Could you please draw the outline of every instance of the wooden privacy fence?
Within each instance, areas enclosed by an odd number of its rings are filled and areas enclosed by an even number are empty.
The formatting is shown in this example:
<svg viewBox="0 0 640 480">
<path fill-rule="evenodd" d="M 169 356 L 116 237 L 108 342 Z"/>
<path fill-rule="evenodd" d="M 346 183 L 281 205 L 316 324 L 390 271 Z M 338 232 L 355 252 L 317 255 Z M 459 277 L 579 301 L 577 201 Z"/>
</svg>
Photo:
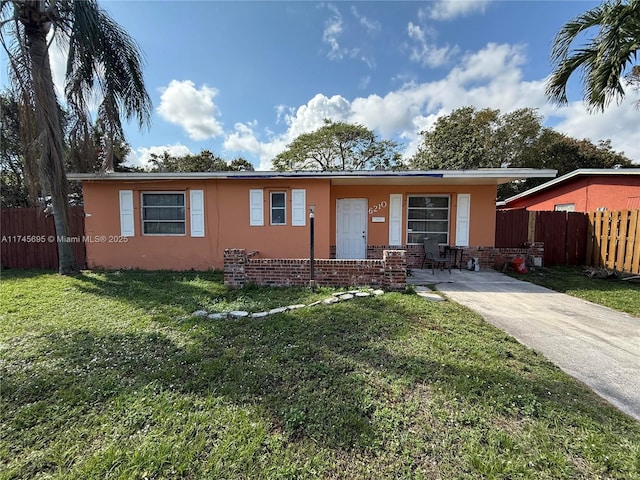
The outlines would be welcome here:
<svg viewBox="0 0 640 480">
<path fill-rule="evenodd" d="M 617 211 L 589 212 L 588 240 L 586 258 L 586 264 L 640 275 L 640 210 L 623 210 Z"/>
<path fill-rule="evenodd" d="M 534 241 L 544 243 L 544 265 L 548 266 L 559 265 L 585 265 L 587 242 L 588 217 L 586 213 L 579 212 L 551 211 L 539 211 L 535 212 Z"/>
<path fill-rule="evenodd" d="M 586 213 L 555 211 L 527 211 L 523 209 L 519 210 L 496 211 L 496 232 L 495 247 L 500 248 L 521 248 L 527 243 L 540 242 L 544 243 L 544 253 L 543 262 L 545 266 L 564 265 L 581 265 L 585 263 L 587 244 L 587 231 L 588 217 Z"/>
<path fill-rule="evenodd" d="M 58 269 L 58 258 L 57 241 L 53 216 L 45 216 L 42 207 L 34 207 L 32 208 L 20 208 L 2 209 L 0 216 L 0 261 L 3 268 Z M 71 207 L 71 237 L 66 240 L 72 243 L 77 267 L 86 268 L 86 256 L 84 238 L 84 212 L 82 207 Z"/>
</svg>

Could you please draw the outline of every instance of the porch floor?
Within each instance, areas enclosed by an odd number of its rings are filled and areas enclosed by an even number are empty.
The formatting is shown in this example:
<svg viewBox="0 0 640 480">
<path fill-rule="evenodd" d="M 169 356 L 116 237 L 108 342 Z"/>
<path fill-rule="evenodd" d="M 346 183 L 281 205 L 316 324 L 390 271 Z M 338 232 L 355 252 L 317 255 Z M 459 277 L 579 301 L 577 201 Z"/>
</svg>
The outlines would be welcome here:
<svg viewBox="0 0 640 480">
<path fill-rule="evenodd" d="M 407 276 L 406 281 L 407 285 L 429 285 L 443 283 L 450 283 L 467 282 L 477 280 L 479 272 L 471 271 L 465 269 L 461 270 L 454 268 L 451 269 L 451 274 L 446 270 L 435 269 L 435 275 L 430 268 L 428 269 L 410 269 L 411 273 L 411 276 Z"/>
</svg>

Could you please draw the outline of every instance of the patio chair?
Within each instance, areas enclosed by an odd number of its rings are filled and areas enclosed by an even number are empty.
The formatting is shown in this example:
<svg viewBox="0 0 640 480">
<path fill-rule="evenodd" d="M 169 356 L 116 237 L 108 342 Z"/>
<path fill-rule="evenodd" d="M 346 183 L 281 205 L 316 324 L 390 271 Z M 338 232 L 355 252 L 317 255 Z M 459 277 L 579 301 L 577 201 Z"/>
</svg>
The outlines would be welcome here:
<svg viewBox="0 0 640 480">
<path fill-rule="evenodd" d="M 439 246 L 438 241 L 425 237 L 424 240 L 424 254 L 421 268 L 424 268 L 425 263 L 430 264 L 432 269 L 432 274 L 435 274 L 435 268 L 447 269 L 451 275 L 451 263 Z"/>
</svg>

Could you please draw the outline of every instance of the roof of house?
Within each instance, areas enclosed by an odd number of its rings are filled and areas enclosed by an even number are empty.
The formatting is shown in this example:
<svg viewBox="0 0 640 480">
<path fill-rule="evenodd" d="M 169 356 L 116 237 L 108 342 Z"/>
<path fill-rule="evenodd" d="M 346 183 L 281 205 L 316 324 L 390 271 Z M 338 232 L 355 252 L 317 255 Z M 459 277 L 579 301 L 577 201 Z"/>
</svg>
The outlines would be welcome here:
<svg viewBox="0 0 640 480">
<path fill-rule="evenodd" d="M 126 172 L 102 173 L 68 173 L 68 180 L 91 181 L 126 181 L 182 180 L 259 179 L 328 179 L 335 185 L 365 184 L 378 185 L 385 184 L 389 185 L 412 184 L 491 184 L 495 185 L 528 178 L 553 178 L 557 174 L 557 170 L 543 169 L 517 168 L 498 168 L 494 169 L 460 170 L 434 170 L 424 171 L 414 170 L 392 171 L 344 171 L 322 172 L 301 171 L 287 172 L 270 171 L 230 172 L 226 171 L 214 172 L 175 173 L 171 172 Z"/>
<path fill-rule="evenodd" d="M 505 206 L 515 201 L 538 193 L 544 191 L 571 180 L 579 177 L 592 176 L 615 176 L 640 175 L 640 168 L 615 168 L 613 169 L 577 169 L 569 173 L 532 188 L 514 196 L 508 198 L 500 202 L 497 202 L 497 206 Z"/>
</svg>

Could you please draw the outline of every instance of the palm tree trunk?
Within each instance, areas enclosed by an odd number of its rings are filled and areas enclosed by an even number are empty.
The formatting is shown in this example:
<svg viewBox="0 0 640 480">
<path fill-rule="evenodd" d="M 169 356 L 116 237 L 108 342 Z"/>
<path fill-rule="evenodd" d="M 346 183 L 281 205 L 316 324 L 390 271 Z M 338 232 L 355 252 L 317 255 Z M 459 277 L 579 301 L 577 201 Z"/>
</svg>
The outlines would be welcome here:
<svg viewBox="0 0 640 480">
<path fill-rule="evenodd" d="M 55 227 L 58 242 L 59 274 L 71 274 L 77 272 L 74 255 L 71 242 L 65 240 L 71 236 L 70 221 L 71 217 L 68 201 L 68 182 L 66 176 L 63 153 L 63 134 L 50 66 L 47 42 L 46 38 L 50 25 L 45 13 L 45 2 L 41 0 L 32 0 L 23 3 L 20 9 L 20 20 L 25 27 L 33 85 L 33 93 L 36 115 L 36 123 L 39 133 L 38 137 L 41 150 L 39 166 L 45 186 L 51 196 Z"/>
</svg>

